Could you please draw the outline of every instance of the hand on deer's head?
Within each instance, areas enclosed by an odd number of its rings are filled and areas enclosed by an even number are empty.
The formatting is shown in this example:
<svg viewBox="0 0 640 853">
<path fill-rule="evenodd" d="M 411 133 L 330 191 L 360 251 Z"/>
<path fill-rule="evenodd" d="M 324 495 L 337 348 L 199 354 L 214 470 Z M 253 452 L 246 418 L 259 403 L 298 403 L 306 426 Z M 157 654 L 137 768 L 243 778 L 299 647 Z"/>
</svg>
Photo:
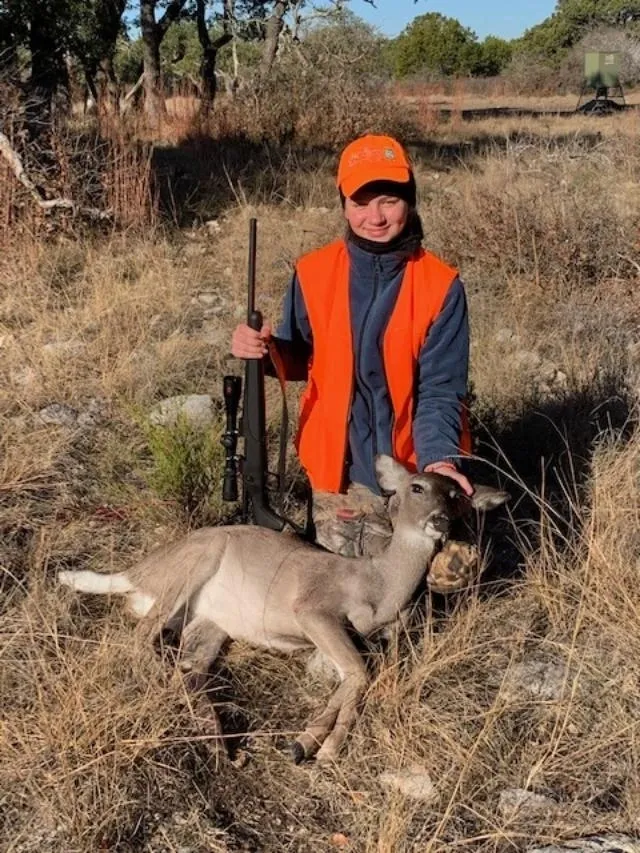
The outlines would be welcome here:
<svg viewBox="0 0 640 853">
<path fill-rule="evenodd" d="M 496 508 L 510 499 L 508 493 L 484 485 L 476 486 L 472 495 L 468 496 L 458 484 L 450 478 L 436 473 L 412 473 L 390 456 L 378 455 L 375 461 L 376 473 L 381 490 L 391 496 L 389 510 L 394 527 L 402 524 L 424 533 L 433 539 L 445 539 L 448 535 L 451 523 L 471 509 L 486 511 Z"/>
</svg>

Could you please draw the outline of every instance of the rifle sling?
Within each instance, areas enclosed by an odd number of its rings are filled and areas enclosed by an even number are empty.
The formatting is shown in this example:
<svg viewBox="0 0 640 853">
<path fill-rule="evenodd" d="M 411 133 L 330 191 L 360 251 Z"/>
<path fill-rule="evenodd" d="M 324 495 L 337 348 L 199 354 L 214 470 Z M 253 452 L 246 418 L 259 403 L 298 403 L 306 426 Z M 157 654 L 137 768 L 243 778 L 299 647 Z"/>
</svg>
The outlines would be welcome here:
<svg viewBox="0 0 640 853">
<path fill-rule="evenodd" d="M 270 358 L 273 365 L 275 374 L 280 385 L 282 397 L 282 406 L 279 435 L 278 476 L 279 507 L 281 514 L 284 510 L 284 497 L 286 466 L 286 457 L 289 432 L 289 424 L 288 407 L 286 395 L 286 380 L 284 362 L 273 341 L 269 340 L 267 345 Z"/>
</svg>

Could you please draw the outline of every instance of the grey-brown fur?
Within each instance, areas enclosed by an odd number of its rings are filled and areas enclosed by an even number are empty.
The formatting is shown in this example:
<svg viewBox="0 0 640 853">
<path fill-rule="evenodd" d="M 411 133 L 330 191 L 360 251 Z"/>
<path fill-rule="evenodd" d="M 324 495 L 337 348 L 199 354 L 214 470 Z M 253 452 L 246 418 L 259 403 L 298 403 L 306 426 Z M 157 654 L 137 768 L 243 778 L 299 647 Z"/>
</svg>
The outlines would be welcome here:
<svg viewBox="0 0 640 853">
<path fill-rule="evenodd" d="M 251 526 L 201 528 L 179 542 L 157 550 L 127 572 L 113 576 L 113 590 L 104 589 L 110 581 L 93 573 L 60 573 L 60 582 L 88 592 L 124 592 L 148 629 L 155 632 L 176 619 L 183 621 L 182 668 L 194 674 L 205 672 L 227 638 L 242 638 L 254 644 L 282 650 L 315 646 L 332 661 L 343 680 L 321 713 L 309 723 L 292 747 L 296 760 L 316 754 L 319 760 L 334 760 L 353 722 L 366 687 L 366 671 L 361 658 L 347 633 L 347 625 L 367 636 L 395 619 L 409 602 L 448 531 L 448 524 L 460 512 L 463 499 L 456 484 L 439 474 L 411 474 L 391 458 L 382 456 L 376 462 L 381 488 L 394 493 L 396 508 L 393 538 L 385 552 L 377 557 L 348 558 L 327 552 L 291 536 Z M 490 509 L 506 501 L 507 494 L 479 486 L 470 502 L 478 509 Z"/>
</svg>

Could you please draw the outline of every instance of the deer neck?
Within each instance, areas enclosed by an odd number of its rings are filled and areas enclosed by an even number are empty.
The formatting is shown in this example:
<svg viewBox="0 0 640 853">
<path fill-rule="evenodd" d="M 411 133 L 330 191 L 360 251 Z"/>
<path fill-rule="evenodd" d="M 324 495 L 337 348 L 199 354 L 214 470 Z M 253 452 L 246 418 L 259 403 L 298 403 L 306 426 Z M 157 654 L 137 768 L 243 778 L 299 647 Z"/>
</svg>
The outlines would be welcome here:
<svg viewBox="0 0 640 853">
<path fill-rule="evenodd" d="M 421 532 L 398 525 L 386 550 L 372 561 L 380 576 L 382 594 L 377 609 L 381 617 L 393 618 L 409 601 L 425 574 L 439 541 Z"/>
</svg>

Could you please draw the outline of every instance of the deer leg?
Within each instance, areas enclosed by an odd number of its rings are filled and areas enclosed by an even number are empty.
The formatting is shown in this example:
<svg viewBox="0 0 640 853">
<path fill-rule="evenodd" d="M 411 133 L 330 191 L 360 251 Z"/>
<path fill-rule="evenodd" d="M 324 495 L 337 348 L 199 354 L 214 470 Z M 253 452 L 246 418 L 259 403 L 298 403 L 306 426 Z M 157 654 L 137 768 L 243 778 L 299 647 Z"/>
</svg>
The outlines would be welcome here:
<svg viewBox="0 0 640 853">
<path fill-rule="evenodd" d="M 181 657 L 179 665 L 184 674 L 185 684 L 189 692 L 194 694 L 192 706 L 198 717 L 198 721 L 205 735 L 211 738 L 212 751 L 217 759 L 221 753 L 226 757 L 222 737 L 222 729 L 214 706 L 207 696 L 206 689 L 209 679 L 209 668 L 218 655 L 228 636 L 214 623 L 200 616 L 195 616 L 184 628 L 181 639 Z"/>
<path fill-rule="evenodd" d="M 328 761 L 335 757 L 358 713 L 358 706 L 365 692 L 367 683 L 366 670 L 362 659 L 341 622 L 334 617 L 320 612 L 306 611 L 295 615 L 298 623 L 307 636 L 325 656 L 329 657 L 339 672 L 342 682 L 332 695 L 324 709 L 306 725 L 305 731 L 298 736 L 291 747 L 295 763 L 312 756 L 319 748 L 318 759 Z M 322 745 L 328 741 L 327 749 Z"/>
</svg>

